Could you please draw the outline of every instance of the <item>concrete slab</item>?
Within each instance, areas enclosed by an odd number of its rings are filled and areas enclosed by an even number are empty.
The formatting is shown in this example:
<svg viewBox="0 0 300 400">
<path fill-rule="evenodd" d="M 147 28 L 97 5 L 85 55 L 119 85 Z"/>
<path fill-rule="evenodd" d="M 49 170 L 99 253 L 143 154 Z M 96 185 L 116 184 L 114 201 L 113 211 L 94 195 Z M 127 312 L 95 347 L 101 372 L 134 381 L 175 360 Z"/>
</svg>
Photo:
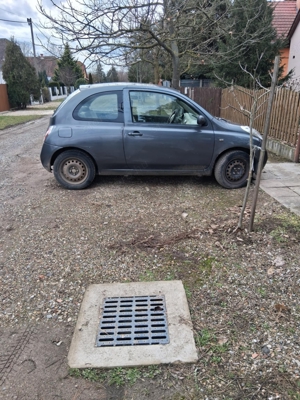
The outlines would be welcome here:
<svg viewBox="0 0 300 400">
<path fill-rule="evenodd" d="M 193 329 L 184 288 L 181 281 L 159 281 L 155 282 L 145 282 L 102 284 L 96 284 L 89 286 L 85 293 L 82 303 L 68 356 L 68 363 L 71 368 L 85 368 L 89 367 L 100 368 L 134 366 L 167 363 L 190 363 L 198 361 L 198 357 L 193 335 Z M 145 345 L 133 346 L 99 347 L 95 344 L 103 302 L 103 298 L 112 297 L 152 296 L 150 295 L 165 295 L 170 344 L 161 345 Z"/>
<path fill-rule="evenodd" d="M 298 197 L 296 193 L 291 189 L 286 187 L 269 187 L 263 186 L 265 187 L 262 187 L 265 192 L 276 199 L 282 198 L 283 197 L 287 198 L 288 197 Z"/>
<path fill-rule="evenodd" d="M 300 163 L 292 163 L 286 162 L 284 163 L 267 163 L 261 178 L 260 187 L 267 193 L 283 205 L 288 208 L 297 215 L 300 215 Z"/>
<path fill-rule="evenodd" d="M 300 177 L 297 179 L 292 179 L 286 178 L 284 179 L 285 185 L 285 186 L 290 187 L 300 187 Z"/>
<path fill-rule="evenodd" d="M 263 170 L 263 172 L 261 176 L 261 181 L 263 180 L 276 179 L 280 179 L 276 177 L 274 173 L 268 170 Z"/>
<path fill-rule="evenodd" d="M 291 188 L 296 194 L 300 196 L 300 185 L 297 187 L 293 187 Z"/>
<path fill-rule="evenodd" d="M 277 200 L 278 201 L 286 207 L 290 209 L 292 211 L 296 213 L 297 213 L 297 209 L 299 213 L 300 207 L 299 200 L 299 196 L 295 196 L 293 197 L 281 197 L 275 200 Z"/>
<path fill-rule="evenodd" d="M 279 179 L 268 179 L 261 181 L 261 182 L 260 186 L 263 188 L 272 188 L 285 187 L 284 183 Z"/>
</svg>

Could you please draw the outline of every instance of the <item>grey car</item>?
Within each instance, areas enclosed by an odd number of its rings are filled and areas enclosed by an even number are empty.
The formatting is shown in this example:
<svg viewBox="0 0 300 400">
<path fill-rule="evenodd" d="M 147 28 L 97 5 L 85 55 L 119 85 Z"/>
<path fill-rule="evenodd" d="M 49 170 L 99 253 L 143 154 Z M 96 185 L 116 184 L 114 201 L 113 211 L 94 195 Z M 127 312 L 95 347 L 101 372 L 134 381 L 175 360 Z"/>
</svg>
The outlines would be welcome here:
<svg viewBox="0 0 300 400">
<path fill-rule="evenodd" d="M 187 175 L 208 176 L 213 174 L 220 185 L 230 189 L 242 187 L 246 184 L 250 167 L 249 158 L 250 135 L 248 127 L 236 125 L 211 115 L 192 100 L 174 90 L 154 85 L 128 83 L 84 85 L 67 97 L 50 118 L 50 122 L 41 151 L 41 162 L 49 172 L 53 172 L 56 179 L 66 189 L 82 189 L 88 187 L 97 175 Z M 256 150 L 252 169 L 256 172 L 262 139 L 258 132 L 254 130 L 253 141 Z"/>
</svg>

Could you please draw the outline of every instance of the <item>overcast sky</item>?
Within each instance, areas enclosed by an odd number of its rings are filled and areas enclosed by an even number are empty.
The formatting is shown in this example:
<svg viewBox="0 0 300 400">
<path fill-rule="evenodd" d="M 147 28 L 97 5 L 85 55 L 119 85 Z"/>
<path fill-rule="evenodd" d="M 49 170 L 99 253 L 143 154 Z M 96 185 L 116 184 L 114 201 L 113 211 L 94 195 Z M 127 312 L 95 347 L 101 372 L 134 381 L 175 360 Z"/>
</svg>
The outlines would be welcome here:
<svg viewBox="0 0 300 400">
<path fill-rule="evenodd" d="M 44 40 L 43 35 L 39 32 L 38 27 L 43 16 L 37 11 L 37 0 L 0 0 L 0 38 L 4 38 L 9 39 L 13 36 L 17 42 L 29 42 L 31 45 L 31 34 L 30 27 L 27 22 L 27 18 L 31 18 L 33 23 L 33 29 L 35 40 L 37 55 L 45 52 L 45 50 L 39 46 L 39 41 L 36 36 L 37 36 Z M 43 5 L 50 7 L 51 5 L 51 0 L 43 0 Z M 8 22 L 10 21 L 19 21 L 24 23 Z M 45 32 L 46 36 L 49 35 L 49 32 Z"/>
</svg>

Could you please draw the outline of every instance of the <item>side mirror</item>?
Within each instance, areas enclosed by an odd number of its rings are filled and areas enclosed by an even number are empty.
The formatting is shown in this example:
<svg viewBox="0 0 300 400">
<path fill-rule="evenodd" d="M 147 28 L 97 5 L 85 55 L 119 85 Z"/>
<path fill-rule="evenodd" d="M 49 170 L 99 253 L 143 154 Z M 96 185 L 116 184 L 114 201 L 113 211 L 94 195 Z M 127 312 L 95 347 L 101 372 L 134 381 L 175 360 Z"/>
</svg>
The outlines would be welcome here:
<svg viewBox="0 0 300 400">
<path fill-rule="evenodd" d="M 199 126 L 203 126 L 206 125 L 206 118 L 201 115 L 199 115 L 197 119 L 197 123 Z"/>
</svg>

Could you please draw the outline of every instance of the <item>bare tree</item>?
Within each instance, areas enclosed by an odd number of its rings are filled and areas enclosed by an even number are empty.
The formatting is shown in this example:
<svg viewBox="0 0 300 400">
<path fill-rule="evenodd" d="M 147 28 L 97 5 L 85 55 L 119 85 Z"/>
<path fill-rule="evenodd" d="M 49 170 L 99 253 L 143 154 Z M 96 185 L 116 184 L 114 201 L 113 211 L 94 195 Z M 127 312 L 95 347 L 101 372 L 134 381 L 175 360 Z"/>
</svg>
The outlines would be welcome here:
<svg viewBox="0 0 300 400">
<path fill-rule="evenodd" d="M 118 68 L 117 74 L 118 72 L 119 81 L 122 82 L 128 82 L 128 73 L 126 69 L 124 68 L 120 68 L 119 70 Z"/>
<path fill-rule="evenodd" d="M 67 66 L 60 68 L 57 74 L 60 82 L 62 82 L 68 89 L 68 93 L 70 93 L 70 86 L 73 85 L 77 78 L 77 74 L 76 73 L 71 67 Z"/>
<path fill-rule="evenodd" d="M 262 54 L 258 58 L 256 67 L 253 73 L 249 72 L 245 67 L 240 66 L 241 70 L 245 73 L 252 82 L 252 90 L 247 90 L 242 87 L 231 85 L 231 91 L 237 104 L 236 108 L 232 105 L 230 106 L 247 117 L 249 121 L 249 139 L 250 143 L 249 166 L 249 170 L 247 184 L 237 228 L 242 230 L 244 213 L 246 208 L 249 196 L 253 173 L 254 157 L 256 152 L 260 151 L 259 163 L 256 168 L 256 181 L 254 195 L 252 200 L 250 221 L 249 226 L 249 231 L 253 230 L 254 217 L 256 208 L 261 174 L 265 160 L 265 155 L 266 141 L 268 133 L 270 120 L 275 86 L 277 82 L 279 61 L 279 56 L 275 57 L 274 71 L 272 77 L 272 85 L 270 89 L 262 86 L 258 75 L 257 74 L 257 70 L 262 59 Z M 254 125 L 256 119 L 263 115 L 265 115 L 264 122 L 264 127 L 263 138 L 261 148 L 258 148 L 253 145 Z M 248 110 L 243 103 L 242 105 L 236 92 L 240 92 L 243 94 L 243 98 L 246 96 L 250 98 L 250 106 Z M 265 106 L 269 97 L 269 102 L 267 111 L 265 114 Z"/>
<path fill-rule="evenodd" d="M 187 62 L 199 62 L 199 54 L 203 59 L 203 54 L 210 56 L 214 49 L 214 43 L 224 32 L 224 26 L 228 27 L 228 18 L 225 18 L 226 10 L 231 4 L 230 0 L 201 1 L 191 0 L 106 0 L 99 2 L 88 0 L 81 0 L 75 3 L 70 0 L 61 3 L 56 0 L 52 0 L 56 13 L 51 15 L 39 0 L 39 10 L 47 19 L 49 23 L 44 28 L 53 29 L 57 38 L 72 45 L 72 50 L 85 51 L 87 57 L 91 57 L 95 60 L 100 59 L 104 63 L 111 64 L 113 57 L 115 65 L 122 65 L 128 59 L 134 50 L 143 50 L 147 51 L 158 47 L 169 55 L 172 65 L 172 83 L 175 88 L 179 88 L 180 66 L 180 60 Z"/>
<path fill-rule="evenodd" d="M 19 47 L 20 47 L 22 52 L 25 57 L 32 57 L 33 55 L 32 43 L 24 41 L 22 42 L 18 42 Z"/>
</svg>

